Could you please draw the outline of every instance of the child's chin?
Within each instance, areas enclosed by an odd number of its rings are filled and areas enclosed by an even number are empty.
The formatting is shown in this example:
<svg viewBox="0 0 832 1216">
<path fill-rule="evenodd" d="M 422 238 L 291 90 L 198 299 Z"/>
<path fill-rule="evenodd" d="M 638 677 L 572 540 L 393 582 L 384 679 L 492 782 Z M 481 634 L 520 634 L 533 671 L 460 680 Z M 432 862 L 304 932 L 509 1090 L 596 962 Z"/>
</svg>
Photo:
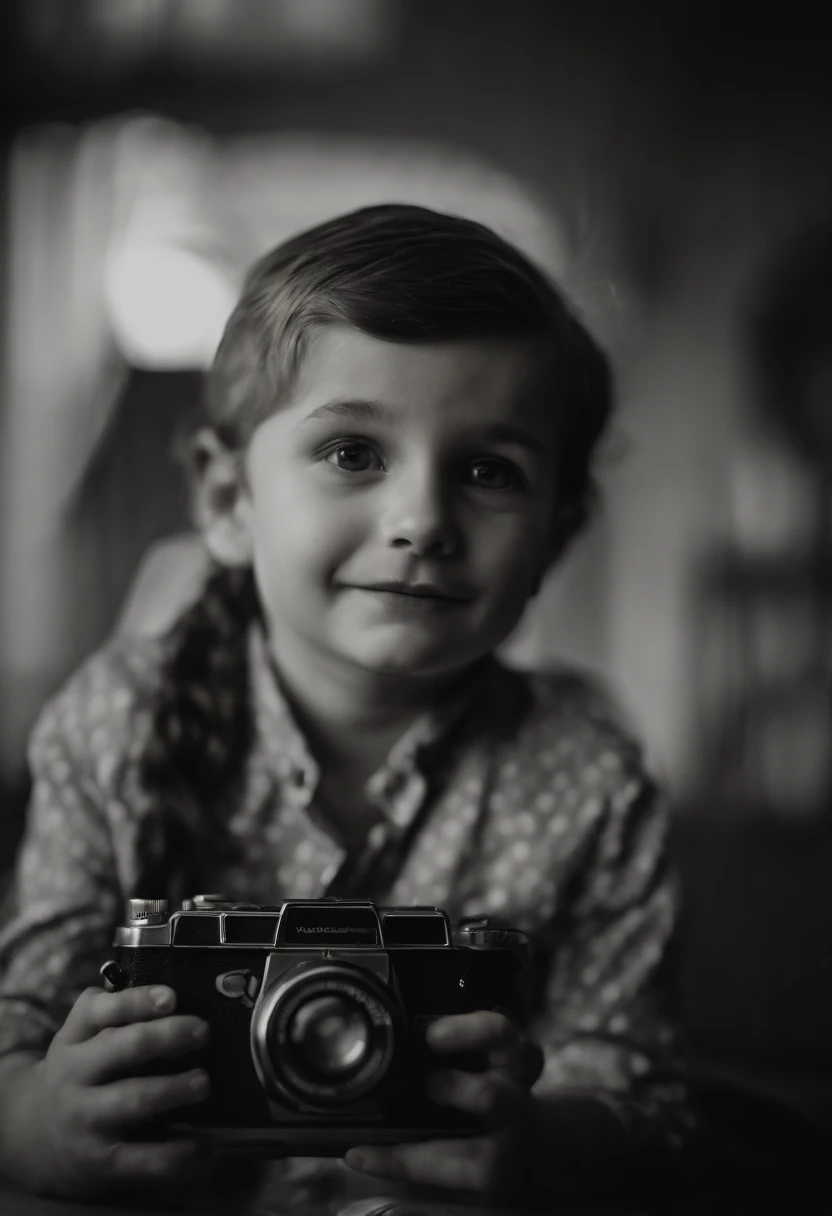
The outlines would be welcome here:
<svg viewBox="0 0 832 1216">
<path fill-rule="evenodd" d="M 440 676 L 464 664 L 468 659 L 461 660 L 459 647 L 447 647 L 408 645 L 379 645 L 379 639 L 370 638 L 350 647 L 350 657 L 361 666 L 382 675 L 422 676 Z"/>
</svg>

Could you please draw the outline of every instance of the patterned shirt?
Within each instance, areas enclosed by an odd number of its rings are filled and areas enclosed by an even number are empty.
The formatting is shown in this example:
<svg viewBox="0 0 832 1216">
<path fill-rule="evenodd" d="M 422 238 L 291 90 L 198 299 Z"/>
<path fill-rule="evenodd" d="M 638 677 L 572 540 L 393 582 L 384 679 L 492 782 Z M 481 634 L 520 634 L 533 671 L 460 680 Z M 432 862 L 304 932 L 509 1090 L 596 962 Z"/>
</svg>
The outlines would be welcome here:
<svg viewBox="0 0 832 1216">
<path fill-rule="evenodd" d="M 413 722 L 366 785 L 366 795 L 381 813 L 360 848 L 348 856 L 315 802 L 319 770 L 280 690 L 260 626 L 251 627 L 249 651 L 253 743 L 227 813 L 239 856 L 214 875 L 210 887 L 237 901 L 276 903 L 281 897 L 364 896 L 391 905 L 429 904 L 444 908 L 452 920 L 491 915 L 529 934 L 534 946 L 536 985 L 529 1031 L 544 1048 L 546 1065 L 534 1092 L 588 1088 L 607 1098 L 643 1146 L 674 1154 L 693 1127 L 672 1010 L 672 945 L 677 915 L 677 888 L 666 858 L 667 811 L 642 765 L 639 749 L 603 711 L 574 672 L 524 674 L 489 658 L 457 699 Z M 140 764 L 151 723 L 163 652 L 157 638 L 112 640 L 88 661 L 44 709 L 29 745 L 34 788 L 8 906 L 0 933 L 0 1055 L 21 1050 L 43 1051 L 83 987 L 97 983 L 127 897 L 136 896 L 138 827 L 152 805 Z"/>
</svg>

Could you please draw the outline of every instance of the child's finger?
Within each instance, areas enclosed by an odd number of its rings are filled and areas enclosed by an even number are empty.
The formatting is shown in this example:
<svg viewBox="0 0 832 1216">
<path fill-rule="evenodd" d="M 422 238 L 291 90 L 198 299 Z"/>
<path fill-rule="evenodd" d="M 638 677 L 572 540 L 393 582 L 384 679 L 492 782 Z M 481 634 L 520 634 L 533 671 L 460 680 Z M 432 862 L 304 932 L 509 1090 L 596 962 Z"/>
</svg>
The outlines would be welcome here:
<svg viewBox="0 0 832 1216">
<path fill-rule="evenodd" d="M 358 1199 L 337 1210 L 336 1216 L 422 1216 L 422 1210 L 392 1198 L 380 1197 Z"/>
<path fill-rule="evenodd" d="M 195 1169 L 206 1156 L 206 1149 L 197 1141 L 184 1139 L 149 1143 L 121 1141 L 106 1146 L 101 1153 L 101 1159 L 95 1163 L 98 1174 L 105 1182 L 130 1184 L 145 1183 L 154 1180 L 162 1181 L 172 1179 L 188 1170 Z"/>
<path fill-rule="evenodd" d="M 430 1047 L 440 1053 L 453 1053 L 459 1051 L 491 1051 L 512 1049 L 519 1041 L 518 1027 L 502 1013 L 490 1010 L 441 1017 L 428 1025 L 426 1039 Z"/>
<path fill-rule="evenodd" d="M 176 995 L 173 989 L 164 985 L 136 987 L 113 993 L 97 988 L 88 988 L 78 997 L 61 1028 L 55 1036 L 55 1041 L 62 1044 L 80 1043 L 89 1040 L 105 1028 L 121 1026 L 172 1014 L 176 1006 Z"/>
<path fill-rule="evenodd" d="M 483 1193 L 489 1190 L 496 1172 L 497 1144 L 487 1137 L 468 1140 L 431 1141 L 387 1146 L 364 1146 L 349 1150 L 344 1159 L 347 1166 L 367 1174 L 389 1180 Z"/>
<path fill-rule="evenodd" d="M 104 1029 L 93 1039 L 79 1045 L 72 1069 L 78 1079 L 91 1085 L 117 1078 L 130 1076 L 149 1064 L 166 1059 L 174 1059 L 200 1050 L 206 1046 L 210 1033 L 207 1023 L 194 1015 L 176 1015 L 153 1022 L 140 1022 Z"/>
<path fill-rule="evenodd" d="M 383 1197 L 374 1197 L 353 1201 L 337 1211 L 336 1216 L 452 1216 L 451 1210 L 444 1207 L 437 1207 L 432 1203 L 424 1204 L 414 1200 Z"/>
<path fill-rule="evenodd" d="M 84 1102 L 84 1121 L 90 1129 L 104 1130 L 145 1122 L 175 1109 L 204 1101 L 210 1093 L 210 1081 L 204 1070 L 196 1069 L 172 1076 L 131 1078 L 110 1084 L 94 1087 L 86 1092 Z"/>
<path fill-rule="evenodd" d="M 545 1065 L 545 1057 L 542 1048 L 536 1043 L 521 1037 L 515 1045 L 508 1049 L 493 1051 L 489 1054 L 489 1066 L 510 1079 L 527 1088 L 531 1088 L 539 1078 Z"/>
<path fill-rule="evenodd" d="M 481 1119 L 485 1125 L 492 1128 L 504 1125 L 523 1113 L 529 1100 L 527 1092 L 508 1079 L 496 1073 L 472 1073 L 447 1069 L 432 1074 L 427 1083 L 427 1092 L 433 1100 L 444 1106 L 451 1106 Z"/>
</svg>

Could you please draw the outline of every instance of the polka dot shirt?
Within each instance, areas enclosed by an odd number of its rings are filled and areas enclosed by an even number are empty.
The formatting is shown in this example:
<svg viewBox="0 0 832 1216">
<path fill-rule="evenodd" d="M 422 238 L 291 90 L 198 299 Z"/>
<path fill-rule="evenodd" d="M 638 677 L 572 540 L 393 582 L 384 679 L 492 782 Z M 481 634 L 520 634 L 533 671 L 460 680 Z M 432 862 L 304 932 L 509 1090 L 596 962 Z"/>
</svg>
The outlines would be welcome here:
<svg viewBox="0 0 832 1216">
<path fill-rule="evenodd" d="M 254 740 L 227 824 L 241 849 L 233 862 L 212 876 L 211 888 L 233 899 L 273 903 L 284 897 L 357 896 L 397 905 L 432 904 L 445 908 L 452 920 L 490 915 L 529 934 L 533 944 L 530 1032 L 544 1047 L 546 1063 L 535 1092 L 591 1088 L 615 1109 L 641 1144 L 673 1153 L 693 1129 L 673 1010 L 673 946 L 678 891 L 666 857 L 667 812 L 642 764 L 638 747 L 611 721 L 575 673 L 525 674 L 488 659 L 457 700 L 414 722 L 367 783 L 366 794 L 381 814 L 360 847 L 347 855 L 316 802 L 319 771 L 274 676 L 260 629 L 254 626 L 249 645 Z M 80 990 L 95 983 L 128 897 L 137 895 L 137 829 L 153 803 L 139 772 L 160 671 L 161 647 L 158 640 L 118 638 L 94 655 L 46 707 L 33 733 L 30 750 L 33 791 L 8 908 L 0 932 L 0 1054 L 45 1049 Z"/>
</svg>

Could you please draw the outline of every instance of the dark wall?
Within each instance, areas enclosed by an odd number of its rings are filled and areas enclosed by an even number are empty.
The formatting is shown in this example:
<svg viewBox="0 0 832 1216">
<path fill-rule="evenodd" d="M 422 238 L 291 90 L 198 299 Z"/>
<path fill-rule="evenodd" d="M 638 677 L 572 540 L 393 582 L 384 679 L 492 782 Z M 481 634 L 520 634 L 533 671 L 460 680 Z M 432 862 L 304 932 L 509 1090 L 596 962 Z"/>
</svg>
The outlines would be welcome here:
<svg viewBox="0 0 832 1216">
<path fill-rule="evenodd" d="M 15 58 L 7 125 L 44 117 L 69 121 L 135 107 L 154 108 L 186 121 L 203 122 L 215 131 L 320 129 L 439 139 L 484 152 L 558 201 L 559 214 L 576 247 L 605 263 L 612 248 L 644 291 L 658 292 L 676 257 L 705 222 L 714 234 L 738 224 L 760 224 L 766 195 L 785 194 L 798 207 L 831 175 L 824 149 L 832 98 L 821 12 L 801 2 L 787 12 L 706 7 L 689 3 L 612 3 L 550 4 L 522 0 L 388 0 L 396 15 L 391 45 L 382 58 L 350 67 L 276 62 L 255 67 L 173 55 L 158 47 L 116 74 L 91 45 L 60 61 L 61 29 L 56 30 L 53 53 L 21 51 Z M 749 184 L 759 195 L 756 214 L 743 214 Z M 71 42 L 72 22 L 65 16 L 64 46 Z"/>
</svg>

